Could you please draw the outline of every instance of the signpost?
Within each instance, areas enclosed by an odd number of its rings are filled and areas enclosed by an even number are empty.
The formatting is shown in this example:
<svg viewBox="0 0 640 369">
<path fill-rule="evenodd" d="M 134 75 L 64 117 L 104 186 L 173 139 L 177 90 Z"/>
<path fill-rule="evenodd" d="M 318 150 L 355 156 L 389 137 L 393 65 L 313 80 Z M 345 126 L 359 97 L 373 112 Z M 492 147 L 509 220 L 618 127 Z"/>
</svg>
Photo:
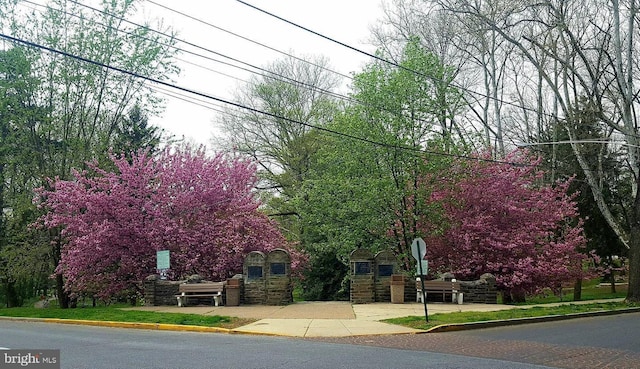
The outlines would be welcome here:
<svg viewBox="0 0 640 369">
<path fill-rule="evenodd" d="M 423 260 L 425 255 L 426 255 L 426 245 L 425 241 L 421 238 L 417 238 L 413 240 L 411 247 L 412 252 L 412 256 L 418 261 Z"/>
<path fill-rule="evenodd" d="M 170 268 L 170 251 L 168 250 L 160 250 L 162 251 L 157 251 L 157 270 L 163 280 L 167 278 L 167 272 Z"/>
<path fill-rule="evenodd" d="M 426 254 L 426 245 L 425 241 L 421 238 L 417 238 L 413 240 L 411 247 L 412 252 L 412 256 L 416 259 L 417 263 L 417 267 L 420 277 L 422 292 L 423 296 L 422 299 L 424 306 L 425 315 L 425 319 L 427 323 L 429 322 L 428 317 L 428 313 L 426 299 L 426 295 L 424 283 L 424 279 L 428 271 L 428 262 L 424 258 Z"/>
</svg>

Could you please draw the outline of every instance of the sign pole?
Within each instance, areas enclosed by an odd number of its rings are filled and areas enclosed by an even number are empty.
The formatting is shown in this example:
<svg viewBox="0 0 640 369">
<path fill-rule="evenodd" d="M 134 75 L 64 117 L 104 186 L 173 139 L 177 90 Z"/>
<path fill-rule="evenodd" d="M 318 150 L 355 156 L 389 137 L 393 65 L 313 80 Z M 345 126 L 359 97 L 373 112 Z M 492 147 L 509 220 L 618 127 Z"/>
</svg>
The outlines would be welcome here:
<svg viewBox="0 0 640 369">
<path fill-rule="evenodd" d="M 426 255 L 426 245 L 425 241 L 421 238 L 417 238 L 413 240 L 411 247 L 412 252 L 412 256 L 417 260 L 418 266 L 418 270 L 420 277 L 422 292 L 422 299 L 424 306 L 425 315 L 425 319 L 427 323 L 429 322 L 428 315 L 428 311 L 427 307 L 425 286 L 424 282 L 424 278 L 427 273 L 428 265 L 426 264 L 424 259 Z M 424 247 L 424 250 L 421 249 Z"/>
<path fill-rule="evenodd" d="M 420 277 L 422 292 L 422 299 L 424 307 L 425 317 L 426 323 L 429 323 L 428 314 L 427 303 L 426 299 L 427 295 L 425 290 L 425 286 L 424 282 L 425 274 L 423 273 L 422 260 L 419 260 L 418 262 Z M 420 244 L 418 241 L 418 252 L 421 256 L 420 249 Z M 426 252 L 426 244 L 425 246 L 425 254 Z"/>
</svg>

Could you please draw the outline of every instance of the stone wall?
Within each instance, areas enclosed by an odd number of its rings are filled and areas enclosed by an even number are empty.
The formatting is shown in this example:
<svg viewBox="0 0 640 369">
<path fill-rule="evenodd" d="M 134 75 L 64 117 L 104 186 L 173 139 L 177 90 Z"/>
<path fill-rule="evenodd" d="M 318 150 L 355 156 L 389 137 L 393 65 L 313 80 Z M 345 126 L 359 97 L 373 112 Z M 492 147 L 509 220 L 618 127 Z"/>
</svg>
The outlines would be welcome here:
<svg viewBox="0 0 640 369">
<path fill-rule="evenodd" d="M 371 303 L 375 302 L 376 289 L 375 285 L 374 264 L 374 259 L 373 255 L 370 251 L 363 249 L 357 249 L 352 252 L 350 256 L 351 281 L 350 286 L 350 299 L 352 303 L 358 304 Z"/>
<path fill-rule="evenodd" d="M 352 275 L 351 284 L 350 290 L 351 302 L 355 304 L 362 304 L 371 303 L 375 302 L 375 286 L 373 273 L 369 275 Z"/>
<path fill-rule="evenodd" d="M 495 278 L 492 274 L 486 273 L 481 276 L 479 280 L 471 281 L 463 281 L 457 280 L 460 284 L 460 288 L 463 293 L 463 299 L 465 303 L 477 303 L 496 304 L 498 293 Z M 442 301 L 442 295 L 438 296 L 437 294 L 429 294 L 427 298 L 428 301 Z M 456 279 L 454 275 L 450 273 L 446 273 L 440 276 L 439 280 L 449 280 Z M 451 301 L 451 294 L 446 294 L 445 301 Z M 416 289 L 414 284 L 413 290 L 415 293 Z"/>
<path fill-rule="evenodd" d="M 391 301 L 390 283 L 390 277 L 386 277 L 378 280 L 377 277 L 374 282 L 375 290 L 375 302 L 387 302 Z"/>
<path fill-rule="evenodd" d="M 285 250 L 281 249 L 276 249 L 268 253 L 266 261 L 267 265 L 266 276 L 266 305 L 285 305 L 293 302 L 293 289 L 291 277 L 291 261 L 289 253 Z"/>
<path fill-rule="evenodd" d="M 243 268 L 243 274 L 233 277 L 242 279 L 238 284 L 240 304 L 283 305 L 293 303 L 290 254 L 282 249 L 275 249 L 267 255 L 258 251 L 251 252 L 246 256 Z M 350 288 L 350 301 L 359 304 L 391 301 L 391 274 L 399 273 L 395 256 L 389 252 L 380 252 L 374 256 L 369 250 L 359 249 L 353 251 L 350 256 L 351 279 Z M 150 306 L 177 305 L 175 296 L 178 292 L 179 284 L 186 281 L 162 281 L 158 275 L 151 275 L 144 280 L 144 292 L 145 304 Z M 478 281 L 459 281 L 464 295 L 464 302 L 496 304 L 498 293 L 494 277 L 490 274 L 483 274 Z M 416 302 L 416 286 L 414 278 L 404 277 L 404 302 Z M 445 275 L 446 279 L 456 278 L 452 275 Z M 225 289 L 223 300 L 227 302 Z"/>
<path fill-rule="evenodd" d="M 412 302 L 416 302 L 417 292 L 415 278 L 409 278 L 405 277 L 405 278 L 404 301 L 407 303 Z"/>
<path fill-rule="evenodd" d="M 256 251 L 249 253 L 246 258 L 243 266 L 244 290 L 243 303 L 250 304 L 277 305 L 285 305 L 293 302 L 293 288 L 291 276 L 291 259 L 289 253 L 283 249 L 274 249 L 266 255 L 262 252 Z"/>
<path fill-rule="evenodd" d="M 178 294 L 179 284 L 184 281 L 171 281 L 161 280 L 159 275 L 149 275 L 144 282 L 144 293 L 145 305 L 150 306 L 177 305 L 177 300 L 175 296 Z"/>
<path fill-rule="evenodd" d="M 482 275 L 479 280 L 473 281 L 460 281 L 461 289 L 464 294 L 464 302 L 477 303 L 496 304 L 498 294 L 495 277 L 492 275 L 487 273 Z"/>
<path fill-rule="evenodd" d="M 223 302 L 230 305 L 245 304 L 278 305 L 293 303 L 293 286 L 291 276 L 291 261 L 289 253 L 282 249 L 275 249 L 267 254 L 257 251 L 249 253 L 245 258 L 243 266 L 243 273 L 227 280 L 226 286 L 223 293 Z M 201 280 L 173 281 L 161 280 L 159 276 L 153 275 L 144 280 L 144 289 L 145 303 L 150 306 L 169 305 L 177 305 L 177 297 L 180 283 L 197 283 Z M 210 298 L 193 298 L 193 303 L 210 303 Z M 229 299 L 227 293 L 231 294 Z"/>
<path fill-rule="evenodd" d="M 395 274 L 398 268 L 397 264 L 397 260 L 394 254 L 389 251 L 381 251 L 375 255 L 374 259 L 375 291 L 375 302 L 391 302 L 391 296 L 390 287 L 391 281 L 391 275 Z"/>
<path fill-rule="evenodd" d="M 243 266 L 244 288 L 244 295 L 241 303 L 250 304 L 266 304 L 266 294 L 267 290 L 265 268 L 266 270 L 266 255 L 259 251 L 253 251 L 246 256 Z"/>
<path fill-rule="evenodd" d="M 391 302 L 391 284 L 392 276 L 402 275 L 395 255 L 389 251 L 384 251 L 380 252 L 374 256 L 370 251 L 363 249 L 357 249 L 352 252 L 350 256 L 350 301 L 357 304 L 379 302 Z M 414 279 L 404 276 L 403 279 L 404 289 L 403 294 L 405 302 L 413 302 L 416 298 L 416 291 Z"/>
<path fill-rule="evenodd" d="M 210 281 L 203 280 L 197 275 L 191 276 L 185 280 L 173 281 L 162 280 L 159 275 L 149 275 L 144 282 L 144 297 L 145 305 L 150 306 L 168 306 L 177 305 L 177 301 L 176 297 L 179 293 L 179 285 L 185 283 L 210 283 Z M 189 299 L 189 304 L 194 305 L 203 304 L 210 305 L 212 301 L 210 297 L 194 297 Z M 227 286 L 223 291 L 223 302 L 227 301 Z M 242 289 L 242 283 L 238 283 L 238 288 Z"/>
</svg>

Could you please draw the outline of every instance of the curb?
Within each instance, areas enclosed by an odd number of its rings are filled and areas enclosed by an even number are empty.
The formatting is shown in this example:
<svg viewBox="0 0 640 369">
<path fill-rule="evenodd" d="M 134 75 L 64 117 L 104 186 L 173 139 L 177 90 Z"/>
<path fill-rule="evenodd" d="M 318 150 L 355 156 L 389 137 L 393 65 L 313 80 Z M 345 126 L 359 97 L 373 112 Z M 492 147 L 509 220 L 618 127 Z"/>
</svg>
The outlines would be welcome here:
<svg viewBox="0 0 640 369">
<path fill-rule="evenodd" d="M 70 319 L 48 318 L 14 317 L 0 316 L 0 320 L 5 320 L 26 322 L 47 323 L 74 325 L 78 325 L 113 328 L 136 329 L 156 330 L 165 331 L 183 331 L 188 332 L 211 333 L 231 334 L 240 335 L 267 336 L 276 337 L 296 337 L 290 335 L 284 334 L 246 331 L 217 327 L 156 323 L 125 322 L 107 321 L 97 321 Z"/>
<path fill-rule="evenodd" d="M 201 326 L 155 323 L 124 322 L 108 321 L 98 321 L 71 319 L 47 318 L 15 317 L 0 316 L 0 320 L 46 323 L 50 323 L 104 327 L 114 328 L 139 329 L 169 331 L 179 331 L 209 333 L 215 333 L 247 335 L 283 337 L 295 337 L 284 334 L 244 331 L 226 328 Z M 608 310 L 560 315 L 552 315 L 536 317 L 486 321 L 480 322 L 444 324 L 436 326 L 424 331 L 407 333 L 395 333 L 392 335 L 413 334 L 441 333 L 506 326 L 565 320 L 588 317 L 605 316 L 640 312 L 640 307 L 635 307 L 626 309 L 612 310 Z M 370 334 L 362 334 L 362 336 L 366 336 Z"/>
<path fill-rule="evenodd" d="M 155 323 L 122 322 L 110 321 L 97 321 L 70 319 L 46 318 L 12 317 L 7 317 L 1 316 L 0 320 L 22 321 L 27 322 L 51 323 L 75 325 L 94 326 L 116 328 L 139 329 L 155 330 L 176 331 L 202 332 L 205 333 L 229 333 L 240 334 L 244 332 L 238 332 L 232 329 L 213 327 L 186 325 Z"/>
<path fill-rule="evenodd" d="M 552 315 L 536 317 L 507 319 L 505 320 L 497 320 L 478 322 L 445 324 L 433 327 L 418 334 L 450 332 L 468 330 L 488 328 L 503 326 L 507 326 L 556 321 L 565 320 L 588 317 L 605 316 L 640 312 L 640 307 L 629 308 L 616 310 L 608 310 L 560 315 Z"/>
</svg>

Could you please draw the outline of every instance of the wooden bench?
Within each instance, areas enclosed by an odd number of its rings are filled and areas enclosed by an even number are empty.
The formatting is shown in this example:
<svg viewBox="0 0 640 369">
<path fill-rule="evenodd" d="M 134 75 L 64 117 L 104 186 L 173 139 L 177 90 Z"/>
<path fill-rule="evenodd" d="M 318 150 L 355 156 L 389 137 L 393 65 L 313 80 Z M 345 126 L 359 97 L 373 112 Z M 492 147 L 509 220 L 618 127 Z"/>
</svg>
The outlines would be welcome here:
<svg viewBox="0 0 640 369">
<path fill-rule="evenodd" d="M 213 283 L 195 283 L 191 284 L 185 283 L 179 285 L 179 294 L 176 296 L 179 307 L 186 306 L 187 300 L 188 298 L 211 297 L 214 305 L 219 307 L 222 303 L 222 293 L 226 282 L 215 282 Z"/>
<path fill-rule="evenodd" d="M 417 299 L 416 297 L 417 302 L 425 302 L 427 293 L 442 293 L 443 302 L 446 302 L 446 294 L 451 294 L 453 303 L 457 302 L 459 304 L 463 304 L 463 294 L 461 291 L 460 283 L 456 281 L 429 280 L 424 282 L 424 293 L 422 290 L 422 284 L 419 277 L 416 279 Z"/>
</svg>

